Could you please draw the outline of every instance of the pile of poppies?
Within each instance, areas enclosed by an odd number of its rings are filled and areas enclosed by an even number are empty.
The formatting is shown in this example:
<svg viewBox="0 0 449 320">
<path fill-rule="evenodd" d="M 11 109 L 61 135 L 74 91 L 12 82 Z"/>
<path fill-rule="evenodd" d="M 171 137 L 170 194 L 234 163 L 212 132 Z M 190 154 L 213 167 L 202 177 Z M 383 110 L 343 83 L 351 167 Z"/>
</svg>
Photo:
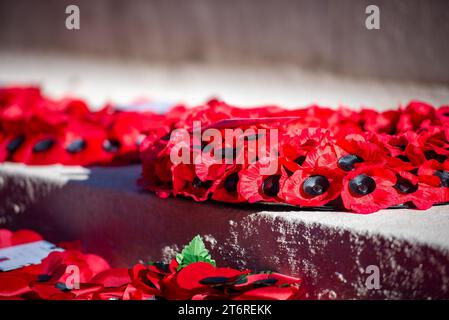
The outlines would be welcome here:
<svg viewBox="0 0 449 320">
<path fill-rule="evenodd" d="M 82 253 L 77 243 L 61 243 L 60 247 L 65 247 L 64 252 L 53 251 L 38 265 L 32 265 L 6 272 L 0 272 L 0 300 L 36 299 L 42 300 L 203 300 L 282 300 L 305 299 L 307 295 L 301 279 L 270 272 L 254 273 L 249 270 L 238 270 L 230 268 L 216 267 L 201 239 L 198 235 L 168 264 L 161 262 L 140 263 L 131 268 L 113 268 L 100 256 Z M 38 233 L 28 230 L 21 230 L 14 232 L 0 228 L 0 249 L 20 244 L 42 240 Z M 79 275 L 72 272 L 74 266 L 79 270 Z"/>
<path fill-rule="evenodd" d="M 38 88 L 2 88 L 0 92 L 0 161 L 14 161 L 29 164 L 50 164 L 54 163 L 83 165 L 106 164 L 125 164 L 141 160 L 143 169 L 138 184 L 144 189 L 154 192 L 161 197 L 178 196 L 190 197 L 197 201 L 210 200 L 238 203 L 266 202 L 287 204 L 302 207 L 338 209 L 361 213 L 371 213 L 384 208 L 395 207 L 427 209 L 433 205 L 449 203 L 449 106 L 434 107 L 423 102 L 413 101 L 396 109 L 381 112 L 366 108 L 357 111 L 342 107 L 335 109 L 313 105 L 306 108 L 290 110 L 271 105 L 252 108 L 240 108 L 215 99 L 193 108 L 178 104 L 165 113 L 120 111 L 109 105 L 93 113 L 82 100 L 74 99 L 52 100 L 42 96 Z M 240 146 L 228 143 L 225 139 L 218 141 L 220 155 L 217 159 L 217 148 L 210 148 L 210 140 L 195 136 L 195 123 L 199 123 L 203 129 L 215 129 L 224 134 L 231 128 L 244 143 Z M 172 161 L 181 143 L 191 162 Z M 275 130 L 277 137 L 276 146 L 266 144 L 267 138 Z M 252 148 L 258 148 L 264 143 L 266 153 L 253 155 Z M 263 168 L 275 163 L 275 171 L 265 174 Z M 187 143 L 180 129 L 189 134 Z"/>
</svg>

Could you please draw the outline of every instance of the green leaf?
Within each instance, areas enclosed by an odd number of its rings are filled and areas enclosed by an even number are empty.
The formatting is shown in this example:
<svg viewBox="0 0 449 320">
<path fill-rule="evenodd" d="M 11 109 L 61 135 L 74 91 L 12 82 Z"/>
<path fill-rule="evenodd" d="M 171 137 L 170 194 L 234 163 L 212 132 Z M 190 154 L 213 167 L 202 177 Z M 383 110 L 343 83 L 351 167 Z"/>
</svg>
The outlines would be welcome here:
<svg viewBox="0 0 449 320">
<path fill-rule="evenodd" d="M 179 264 L 178 271 L 188 265 L 192 263 L 199 262 L 204 262 L 212 264 L 214 266 L 216 266 L 215 260 L 212 259 L 210 253 L 205 247 L 204 243 L 199 235 L 196 235 L 190 242 L 187 246 L 185 246 L 181 253 L 176 254 L 176 260 Z"/>
</svg>

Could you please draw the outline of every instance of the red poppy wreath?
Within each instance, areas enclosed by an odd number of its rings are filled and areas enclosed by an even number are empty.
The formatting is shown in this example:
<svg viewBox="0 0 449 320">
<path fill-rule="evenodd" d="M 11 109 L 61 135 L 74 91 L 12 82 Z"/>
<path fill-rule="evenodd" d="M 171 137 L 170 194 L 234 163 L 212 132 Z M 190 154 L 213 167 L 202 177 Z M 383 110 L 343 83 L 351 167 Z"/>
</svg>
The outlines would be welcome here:
<svg viewBox="0 0 449 320">
<path fill-rule="evenodd" d="M 178 104 L 164 114 L 118 110 L 109 104 L 97 112 L 90 111 L 86 103 L 78 99 L 53 100 L 43 96 L 39 88 L 0 88 L 0 161 L 12 161 L 33 164 L 101 165 L 124 164 L 141 161 L 143 170 L 138 182 L 141 187 L 165 198 L 171 196 L 186 196 L 198 201 L 211 200 L 234 203 L 265 202 L 294 205 L 302 208 L 337 209 L 360 213 L 371 213 L 381 209 L 394 207 L 427 209 L 433 205 L 449 203 L 449 106 L 434 107 L 422 102 L 414 101 L 397 109 L 381 112 L 370 109 L 355 111 L 342 107 L 336 110 L 315 105 L 300 109 L 289 110 L 270 105 L 256 108 L 239 108 L 217 100 L 212 100 L 203 105 L 191 108 Z"/>
</svg>

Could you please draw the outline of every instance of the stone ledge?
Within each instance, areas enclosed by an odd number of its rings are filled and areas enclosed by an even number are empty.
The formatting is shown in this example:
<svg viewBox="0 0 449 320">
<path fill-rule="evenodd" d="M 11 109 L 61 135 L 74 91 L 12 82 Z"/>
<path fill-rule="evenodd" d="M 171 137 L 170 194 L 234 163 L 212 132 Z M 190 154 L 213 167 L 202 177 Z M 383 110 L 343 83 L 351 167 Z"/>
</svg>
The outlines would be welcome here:
<svg viewBox="0 0 449 320">
<path fill-rule="evenodd" d="M 160 199 L 153 195 L 139 191 L 134 182 L 140 173 L 140 166 L 93 168 L 51 166 L 45 167 L 28 167 L 17 164 L 1 164 L 0 169 L 0 211 L 1 225 L 13 228 L 26 227 L 36 229 L 51 241 L 81 239 L 89 251 L 102 255 L 115 266 L 125 266 L 142 259 L 168 258 L 194 235 L 202 234 L 217 261 L 233 266 L 275 270 L 304 277 L 312 296 L 325 299 L 380 298 L 449 298 L 449 207 L 435 207 L 424 212 L 409 210 L 386 210 L 370 215 L 359 215 L 340 212 L 317 212 L 294 210 L 294 208 L 263 206 L 240 206 L 211 203 L 197 203 L 184 199 Z M 363 270 L 369 265 L 376 265 L 380 267 L 381 289 L 367 290 L 365 282 L 368 275 Z"/>
</svg>

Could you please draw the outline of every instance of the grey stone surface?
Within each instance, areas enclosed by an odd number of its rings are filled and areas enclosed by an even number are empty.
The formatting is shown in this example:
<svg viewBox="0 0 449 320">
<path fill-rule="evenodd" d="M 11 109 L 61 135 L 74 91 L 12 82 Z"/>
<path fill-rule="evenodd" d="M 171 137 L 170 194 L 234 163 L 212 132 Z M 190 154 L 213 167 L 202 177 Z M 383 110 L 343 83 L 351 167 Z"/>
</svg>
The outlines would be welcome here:
<svg viewBox="0 0 449 320">
<path fill-rule="evenodd" d="M 45 93 L 55 98 L 71 95 L 86 99 L 95 109 L 109 101 L 123 105 L 131 104 L 136 98 L 144 97 L 156 103 L 150 107 L 160 111 L 178 101 L 192 105 L 201 104 L 212 97 L 218 97 L 229 103 L 245 106 L 275 104 L 290 108 L 301 107 L 315 103 L 335 108 L 341 105 L 353 108 L 369 107 L 381 110 L 398 107 L 414 99 L 422 100 L 437 106 L 449 104 L 449 86 L 407 81 L 394 81 L 382 79 L 362 79 L 324 72 L 311 72 L 288 64 L 280 66 L 266 65 L 256 67 L 225 64 L 208 65 L 186 62 L 172 65 L 143 63 L 138 61 L 130 61 L 124 63 L 117 59 L 91 58 L 51 53 L 43 54 L 34 52 L 8 51 L 0 51 L 0 85 L 11 84 L 40 85 Z"/>
<path fill-rule="evenodd" d="M 134 183 L 140 171 L 139 166 L 99 168 L 60 167 L 27 167 L 15 164 L 2 164 L 0 168 L 0 207 L 1 225 L 11 227 L 30 227 L 41 232 L 51 241 L 82 239 L 88 250 L 102 255 L 116 266 L 125 266 L 142 259 L 169 258 L 196 234 L 202 235 L 217 261 L 237 267 L 247 267 L 263 270 L 269 269 L 304 277 L 312 296 L 320 299 L 387 298 L 449 298 L 449 209 L 443 205 L 426 211 L 404 210 L 385 210 L 369 215 L 359 215 L 341 212 L 312 212 L 283 207 L 251 206 L 239 206 L 214 203 L 195 203 L 187 199 L 160 199 L 151 194 L 140 192 Z M 380 267 L 380 290 L 368 289 L 365 283 L 369 274 L 364 272 L 369 264 Z"/>
<path fill-rule="evenodd" d="M 449 83 L 449 62 L 447 58 L 449 25 L 449 3 L 445 0 L 338 0 L 251 0 L 247 1 L 235 0 L 220 1 L 200 0 L 95 0 L 47 0 L 38 2 L 31 0 L 1 0 L 0 5 L 0 47 L 30 50 L 58 51 L 92 55 L 121 57 L 125 60 L 134 59 L 171 63 L 188 62 L 263 64 L 289 63 L 309 68 L 321 68 L 347 74 L 442 82 Z M 81 29 L 76 31 L 65 29 L 65 7 L 70 4 L 78 4 L 81 12 Z M 366 7 L 372 4 L 378 5 L 381 13 L 380 30 L 369 30 L 365 29 Z"/>
</svg>

